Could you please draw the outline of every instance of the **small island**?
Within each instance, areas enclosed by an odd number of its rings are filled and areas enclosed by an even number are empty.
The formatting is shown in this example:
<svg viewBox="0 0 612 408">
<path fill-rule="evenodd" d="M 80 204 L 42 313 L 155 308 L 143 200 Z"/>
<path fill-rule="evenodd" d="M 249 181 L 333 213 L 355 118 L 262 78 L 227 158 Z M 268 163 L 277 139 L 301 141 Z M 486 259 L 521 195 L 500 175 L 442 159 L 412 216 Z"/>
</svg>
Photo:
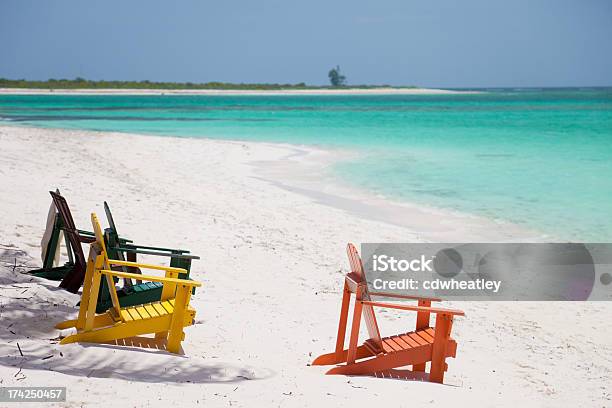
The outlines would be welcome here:
<svg viewBox="0 0 612 408">
<path fill-rule="evenodd" d="M 366 85 L 347 85 L 344 80 L 339 81 L 335 71 L 338 67 L 329 72 L 332 85 L 326 86 L 307 85 L 303 82 L 292 84 L 264 83 L 239 83 L 217 82 L 194 83 L 190 82 L 159 82 L 146 80 L 138 81 L 103 80 L 90 80 L 78 77 L 74 79 L 49 79 L 45 81 L 20 79 L 12 79 L 0 78 L 0 94 L 77 94 L 82 95 L 111 94 L 134 95 L 303 95 L 313 95 L 394 94 L 440 94 L 475 93 L 471 91 L 421 88 L 414 86 Z"/>
</svg>

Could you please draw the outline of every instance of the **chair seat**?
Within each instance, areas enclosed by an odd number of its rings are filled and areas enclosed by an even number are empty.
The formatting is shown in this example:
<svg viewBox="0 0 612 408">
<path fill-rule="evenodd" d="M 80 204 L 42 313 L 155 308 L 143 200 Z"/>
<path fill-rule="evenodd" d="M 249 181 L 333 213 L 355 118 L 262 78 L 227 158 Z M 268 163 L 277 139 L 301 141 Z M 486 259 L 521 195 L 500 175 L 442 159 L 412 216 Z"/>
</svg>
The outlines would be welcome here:
<svg viewBox="0 0 612 408">
<path fill-rule="evenodd" d="M 116 321 L 121 321 L 125 322 L 150 319 L 171 315 L 174 313 L 175 298 L 164 301 L 153 302 L 145 304 L 120 308 L 120 317 L 116 315 L 116 314 L 112 308 L 110 310 L 113 317 Z M 186 316 L 186 320 L 190 322 L 187 324 L 192 324 L 193 320 L 195 317 L 195 309 L 188 305 Z"/>
<path fill-rule="evenodd" d="M 365 343 L 366 347 L 374 354 L 387 354 L 422 347 L 430 347 L 433 345 L 435 332 L 434 328 L 428 327 L 427 328 L 398 335 L 382 338 L 380 343 L 378 343 L 372 339 L 367 340 Z M 456 344 L 454 340 L 450 339 L 449 341 Z"/>
</svg>

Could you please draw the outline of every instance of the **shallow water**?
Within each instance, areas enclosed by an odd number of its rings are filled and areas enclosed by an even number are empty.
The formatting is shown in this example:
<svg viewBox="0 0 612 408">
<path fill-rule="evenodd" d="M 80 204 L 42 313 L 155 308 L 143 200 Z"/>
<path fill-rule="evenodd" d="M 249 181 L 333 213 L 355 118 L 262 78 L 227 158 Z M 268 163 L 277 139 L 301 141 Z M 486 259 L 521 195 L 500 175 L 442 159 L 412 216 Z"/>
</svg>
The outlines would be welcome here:
<svg viewBox="0 0 612 408">
<path fill-rule="evenodd" d="M 334 167 L 335 177 L 384 196 L 511 221 L 567 240 L 612 241 L 612 89 L 557 89 L 553 90 L 491 90 L 481 94 L 450 95 L 252 96 L 156 96 L 11 95 L 0 96 L 0 121 L 43 127 L 115 131 L 185 137 L 202 137 L 275 142 L 349 148 L 361 153 L 358 160 L 339 162 Z"/>
</svg>

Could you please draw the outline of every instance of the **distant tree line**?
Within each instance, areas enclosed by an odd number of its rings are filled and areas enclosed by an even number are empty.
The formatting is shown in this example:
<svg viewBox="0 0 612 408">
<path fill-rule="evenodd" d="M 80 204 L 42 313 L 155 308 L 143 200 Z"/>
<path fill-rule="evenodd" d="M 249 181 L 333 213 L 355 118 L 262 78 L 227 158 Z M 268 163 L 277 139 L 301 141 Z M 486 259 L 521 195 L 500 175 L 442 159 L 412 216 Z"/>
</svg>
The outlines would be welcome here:
<svg viewBox="0 0 612 408">
<path fill-rule="evenodd" d="M 0 88 L 23 88 L 46 89 L 161 89 L 176 90 L 199 89 L 243 90 L 269 90 L 292 89 L 305 89 L 310 88 L 305 83 L 289 84 L 260 84 L 213 82 L 202 83 L 182 82 L 157 82 L 145 80 L 141 81 L 105 81 L 107 80 L 94 81 L 78 77 L 74 79 L 50 79 L 46 81 L 32 81 L 23 79 L 15 80 L 0 78 Z"/>
<path fill-rule="evenodd" d="M 173 90 L 196 90 L 200 89 L 221 90 L 274 90 L 325 89 L 346 86 L 345 78 L 336 67 L 329 75 L 331 86 L 315 86 L 307 85 L 303 82 L 294 84 L 244 83 L 210 82 L 204 83 L 182 82 L 157 82 L 145 80 L 141 81 L 108 81 L 104 80 L 94 81 L 78 77 L 74 79 L 51 79 L 44 81 L 36 81 L 21 79 L 16 80 L 0 78 L 0 88 L 46 89 L 150 89 Z M 351 85 L 350 88 L 369 89 L 388 87 L 388 85 Z"/>
</svg>

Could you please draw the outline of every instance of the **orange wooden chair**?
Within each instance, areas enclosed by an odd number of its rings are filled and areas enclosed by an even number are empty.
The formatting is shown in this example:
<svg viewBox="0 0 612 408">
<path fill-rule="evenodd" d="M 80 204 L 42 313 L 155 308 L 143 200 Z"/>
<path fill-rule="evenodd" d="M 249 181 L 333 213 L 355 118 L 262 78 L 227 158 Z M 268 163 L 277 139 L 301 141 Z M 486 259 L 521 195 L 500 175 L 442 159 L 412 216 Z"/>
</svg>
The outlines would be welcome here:
<svg viewBox="0 0 612 408">
<path fill-rule="evenodd" d="M 432 382 L 442 383 L 444 374 L 448 367 L 445 361 L 447 357 L 455 357 L 457 344 L 450 336 L 454 316 L 464 316 L 464 311 L 431 307 L 431 302 L 441 300 L 433 298 L 426 298 L 368 291 L 363 265 L 355 246 L 349 243 L 347 249 L 351 270 L 346 276 L 345 280 L 336 347 L 334 352 L 318 356 L 312 364 L 321 365 L 343 364 L 330 369 L 327 374 L 396 376 L 407 377 L 393 374 L 396 368 L 412 365 L 412 372 L 421 373 L 423 378 L 427 378 Z M 416 330 L 393 336 L 381 337 L 373 307 L 378 307 L 417 312 Z M 355 294 L 354 310 L 348 350 L 344 349 L 351 294 Z M 414 300 L 418 301 L 419 306 L 372 301 L 370 296 Z M 369 339 L 358 347 L 359 333 L 362 316 L 366 323 Z M 435 328 L 430 327 L 430 316 L 433 312 L 436 316 Z M 429 376 L 425 372 L 427 362 L 431 362 Z"/>
</svg>

